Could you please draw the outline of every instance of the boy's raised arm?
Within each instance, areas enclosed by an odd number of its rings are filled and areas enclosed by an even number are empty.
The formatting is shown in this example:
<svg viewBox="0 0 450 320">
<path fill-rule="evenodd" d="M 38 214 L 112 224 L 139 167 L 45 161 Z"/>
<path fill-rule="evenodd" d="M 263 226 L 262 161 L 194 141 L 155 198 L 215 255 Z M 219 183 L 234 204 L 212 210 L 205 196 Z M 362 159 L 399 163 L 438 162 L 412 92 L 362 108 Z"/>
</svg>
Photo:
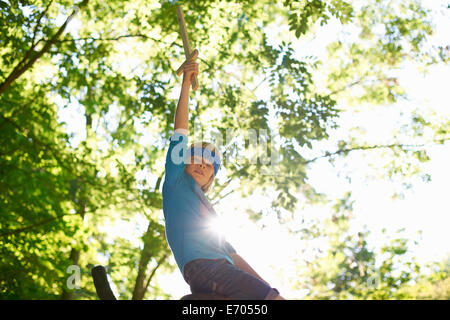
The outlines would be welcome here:
<svg viewBox="0 0 450 320">
<path fill-rule="evenodd" d="M 188 128 L 189 112 L 188 106 L 189 102 L 189 97 L 191 82 L 194 76 L 194 75 L 198 75 L 198 64 L 193 60 L 184 66 L 183 79 L 180 96 L 177 107 L 175 115 L 174 130 L 179 129 L 184 129 L 187 133 Z"/>
</svg>

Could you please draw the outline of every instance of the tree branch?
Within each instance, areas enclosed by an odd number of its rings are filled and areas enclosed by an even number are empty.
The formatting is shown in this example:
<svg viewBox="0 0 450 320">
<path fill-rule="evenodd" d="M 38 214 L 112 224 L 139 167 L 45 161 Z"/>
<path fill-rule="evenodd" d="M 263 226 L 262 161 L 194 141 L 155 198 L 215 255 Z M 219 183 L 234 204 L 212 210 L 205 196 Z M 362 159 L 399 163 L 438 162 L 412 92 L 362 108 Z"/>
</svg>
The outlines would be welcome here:
<svg viewBox="0 0 450 320">
<path fill-rule="evenodd" d="M 0 237 L 4 237 L 18 234 L 38 227 L 58 219 L 63 217 L 64 216 L 68 215 L 72 215 L 71 213 L 67 213 L 58 216 L 46 219 L 43 220 L 36 224 L 21 228 L 0 233 Z"/>
<path fill-rule="evenodd" d="M 61 43 L 62 42 L 67 42 L 86 41 L 90 40 L 95 41 L 117 41 L 124 38 L 131 38 L 138 37 L 155 41 L 156 42 L 167 44 L 161 40 L 153 38 L 143 34 L 137 33 L 139 34 L 135 34 L 121 35 L 116 37 L 100 38 L 86 37 L 82 38 L 70 39 L 64 39 L 56 40 L 55 42 Z"/>
<path fill-rule="evenodd" d="M 73 10 L 69 17 L 68 17 L 64 23 L 50 40 L 46 42 L 43 48 L 32 57 L 30 58 L 32 52 L 34 52 L 34 48 L 37 44 L 31 47 L 22 61 L 16 66 L 8 77 L 4 81 L 0 86 L 0 95 L 18 78 L 26 71 L 31 68 L 36 61 L 44 54 L 45 54 L 56 41 L 60 35 L 64 32 L 67 26 L 70 21 L 78 12 L 79 8 L 83 7 L 87 4 L 89 0 L 84 0 L 81 4 Z M 28 60 L 28 62 L 24 61 Z"/>
<path fill-rule="evenodd" d="M 155 189 L 154 189 L 156 193 L 158 191 L 160 187 L 161 181 L 164 175 L 164 171 L 158 178 L 155 186 Z"/>
<path fill-rule="evenodd" d="M 3 237 L 11 235 L 15 235 L 22 232 L 31 230 L 53 221 L 61 218 L 65 216 L 71 215 L 75 216 L 77 214 L 73 213 L 68 212 L 70 213 L 65 213 L 57 216 L 41 220 L 41 221 L 35 224 L 25 227 L 7 231 L 2 233 L 0 233 L 0 238 Z M 100 207 L 96 207 L 95 210 L 84 211 L 84 214 L 93 213 L 95 213 L 97 210 L 106 209 L 110 206 L 115 205 L 120 205 L 128 202 L 131 200 L 123 200 L 125 201 L 114 203 L 110 203 Z"/>
<path fill-rule="evenodd" d="M 330 93 L 329 92 L 329 96 L 333 95 L 348 89 L 363 82 L 364 78 L 364 76 L 357 80 L 344 86 L 344 87 L 335 90 Z"/>
<path fill-rule="evenodd" d="M 327 152 L 323 155 L 304 161 L 303 164 L 308 164 L 316 161 L 320 159 L 325 158 L 331 157 L 336 155 L 348 153 L 353 151 L 362 150 L 368 150 L 388 148 L 399 147 L 403 148 L 404 147 L 409 147 L 413 148 L 422 147 L 429 145 L 430 144 L 416 144 L 418 145 L 410 144 L 390 144 L 388 145 L 384 145 L 362 146 L 358 146 L 350 148 L 341 149 L 333 152 Z M 434 140 L 432 141 L 438 143 L 436 144 L 441 144 L 446 141 L 450 140 L 450 138 L 443 138 L 445 139 L 440 139 Z"/>
<path fill-rule="evenodd" d="M 152 271 L 147 281 L 143 291 L 145 295 L 146 290 L 147 291 L 149 284 L 157 270 L 162 264 L 167 257 L 168 257 L 168 253 L 165 253 L 157 262 L 157 264 L 153 270 Z"/>
<path fill-rule="evenodd" d="M 228 192 L 227 193 L 223 195 L 219 195 L 229 184 L 233 179 L 233 177 L 230 177 L 226 182 L 222 184 L 222 188 L 217 192 L 217 196 L 219 196 L 214 198 L 216 199 L 212 204 L 213 206 L 217 205 L 219 202 L 229 195 L 235 192 L 236 190 L 237 189 L 233 189 Z"/>
<path fill-rule="evenodd" d="M 24 57 L 17 65 L 13 70 L 12 74 L 14 74 L 30 57 L 38 43 L 42 41 L 42 39 L 41 39 L 35 43 L 35 39 L 38 32 L 38 29 L 40 25 L 40 22 L 42 18 L 46 13 L 51 5 L 53 1 L 54 0 L 51 0 L 48 4 L 46 8 L 44 10 L 39 16 L 33 31 L 33 35 L 32 37 L 30 49 L 27 51 Z"/>
</svg>

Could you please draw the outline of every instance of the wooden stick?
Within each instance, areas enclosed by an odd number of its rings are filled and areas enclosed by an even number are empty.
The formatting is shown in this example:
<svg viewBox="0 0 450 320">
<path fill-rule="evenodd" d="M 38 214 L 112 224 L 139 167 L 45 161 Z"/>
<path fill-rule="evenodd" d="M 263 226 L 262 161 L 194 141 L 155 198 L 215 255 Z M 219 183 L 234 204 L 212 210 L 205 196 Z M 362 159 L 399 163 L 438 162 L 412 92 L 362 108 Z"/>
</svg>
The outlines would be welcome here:
<svg viewBox="0 0 450 320">
<path fill-rule="evenodd" d="M 196 48 L 192 53 L 192 54 L 189 59 L 185 59 L 187 60 L 177 69 L 177 76 L 181 76 L 179 75 L 183 74 L 185 65 L 189 62 L 193 60 L 198 57 L 199 52 Z"/>
<path fill-rule="evenodd" d="M 190 60 L 190 59 L 192 55 L 192 50 L 190 45 L 188 36 L 183 12 L 180 6 L 177 6 L 176 10 L 178 22 L 180 29 L 180 33 L 182 38 L 184 50 L 186 58 L 186 59 L 185 63 Z M 193 80 L 191 84 L 194 91 L 198 88 L 198 80 L 196 75 L 194 75 Z"/>
</svg>

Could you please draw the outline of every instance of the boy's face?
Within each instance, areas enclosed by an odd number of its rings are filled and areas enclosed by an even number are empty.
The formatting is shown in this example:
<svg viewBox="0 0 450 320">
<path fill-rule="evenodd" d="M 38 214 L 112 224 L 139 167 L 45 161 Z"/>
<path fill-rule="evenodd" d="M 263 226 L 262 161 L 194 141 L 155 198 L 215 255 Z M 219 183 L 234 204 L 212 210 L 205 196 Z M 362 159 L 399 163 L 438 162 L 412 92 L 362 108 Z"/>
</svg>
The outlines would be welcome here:
<svg viewBox="0 0 450 320">
<path fill-rule="evenodd" d="M 210 161 L 200 156 L 194 156 L 191 156 L 190 163 L 185 164 L 185 170 L 188 174 L 192 176 L 199 186 L 204 186 L 208 182 L 210 178 L 214 173 L 214 168 Z"/>
</svg>

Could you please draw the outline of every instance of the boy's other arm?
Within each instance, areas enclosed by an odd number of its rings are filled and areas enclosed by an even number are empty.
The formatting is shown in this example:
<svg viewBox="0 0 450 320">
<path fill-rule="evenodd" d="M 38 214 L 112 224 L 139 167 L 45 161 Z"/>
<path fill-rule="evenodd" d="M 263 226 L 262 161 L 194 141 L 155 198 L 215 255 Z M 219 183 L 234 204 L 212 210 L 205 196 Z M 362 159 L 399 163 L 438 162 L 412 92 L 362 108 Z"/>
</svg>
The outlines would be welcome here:
<svg viewBox="0 0 450 320">
<path fill-rule="evenodd" d="M 237 268 L 254 276 L 259 279 L 265 283 L 269 286 L 270 286 L 270 284 L 264 280 L 261 276 L 259 276 L 256 272 L 241 256 L 236 253 L 231 253 L 230 255 L 234 263 Z"/>
</svg>

